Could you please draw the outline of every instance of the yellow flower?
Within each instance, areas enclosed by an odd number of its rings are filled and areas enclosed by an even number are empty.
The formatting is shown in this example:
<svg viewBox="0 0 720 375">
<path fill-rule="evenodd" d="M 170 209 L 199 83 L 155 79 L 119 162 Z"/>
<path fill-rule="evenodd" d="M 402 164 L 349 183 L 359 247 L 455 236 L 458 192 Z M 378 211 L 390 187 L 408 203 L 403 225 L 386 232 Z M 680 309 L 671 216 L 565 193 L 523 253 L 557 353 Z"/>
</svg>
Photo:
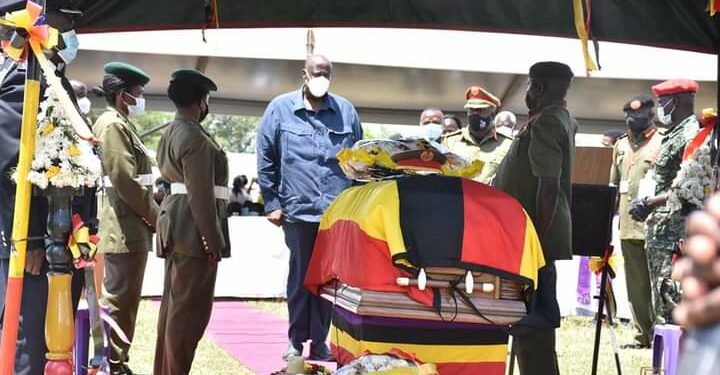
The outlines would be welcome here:
<svg viewBox="0 0 720 375">
<path fill-rule="evenodd" d="M 52 122 L 48 122 L 43 129 L 41 134 L 44 136 L 46 136 L 53 132 L 53 131 L 55 128 L 54 124 Z"/>
<path fill-rule="evenodd" d="M 80 155 L 80 150 L 78 146 L 74 144 L 69 147 L 68 152 L 69 156 L 74 157 L 76 157 Z"/>
<path fill-rule="evenodd" d="M 52 178 L 58 174 L 59 174 L 60 170 L 60 167 L 56 166 L 51 166 L 46 173 L 46 175 L 49 179 Z"/>
</svg>

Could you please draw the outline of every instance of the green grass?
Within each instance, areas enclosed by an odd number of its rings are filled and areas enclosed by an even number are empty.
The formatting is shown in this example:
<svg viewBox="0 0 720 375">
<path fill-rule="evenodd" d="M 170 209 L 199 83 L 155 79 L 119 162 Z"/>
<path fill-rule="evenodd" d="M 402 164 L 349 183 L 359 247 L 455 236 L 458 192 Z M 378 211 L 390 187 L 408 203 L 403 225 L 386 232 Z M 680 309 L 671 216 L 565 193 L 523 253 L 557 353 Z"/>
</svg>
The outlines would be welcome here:
<svg viewBox="0 0 720 375">
<path fill-rule="evenodd" d="M 141 302 L 136 327 L 134 342 L 130 352 L 130 366 L 133 371 L 140 374 L 151 374 L 156 340 L 156 333 L 159 304 L 147 300 Z M 193 363 L 191 374 L 196 375 L 208 375 L 227 374 L 250 375 L 255 374 L 237 361 L 225 351 L 206 336 L 200 341 Z"/>
<path fill-rule="evenodd" d="M 561 374 L 566 375 L 579 375 L 590 374 L 594 333 L 594 325 L 590 318 L 574 317 L 563 319 L 562 326 L 558 332 L 557 350 Z M 140 309 L 134 346 L 131 350 L 131 368 L 138 373 L 147 374 L 151 373 L 155 341 L 155 335 L 158 311 L 157 304 L 149 301 L 142 301 Z M 193 366 L 192 374 L 254 374 L 206 337 L 200 343 Z M 643 367 L 649 367 L 651 363 L 651 351 L 620 349 L 620 358 L 624 374 L 638 375 Z M 598 375 L 612 375 L 616 373 L 609 331 L 603 327 Z M 287 317 L 287 310 L 285 302 L 280 300 L 245 301 L 249 305 L 272 313 L 281 317 Z M 629 325 L 622 324 L 615 329 L 618 345 L 631 343 L 634 335 L 633 330 Z"/>
</svg>

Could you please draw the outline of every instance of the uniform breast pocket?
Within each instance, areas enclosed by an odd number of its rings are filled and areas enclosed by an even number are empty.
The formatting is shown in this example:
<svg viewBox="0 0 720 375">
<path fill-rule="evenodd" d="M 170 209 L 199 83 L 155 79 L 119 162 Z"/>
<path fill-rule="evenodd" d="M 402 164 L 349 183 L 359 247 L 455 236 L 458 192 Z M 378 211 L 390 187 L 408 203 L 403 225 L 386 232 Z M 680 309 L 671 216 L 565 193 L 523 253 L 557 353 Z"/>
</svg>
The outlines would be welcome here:
<svg viewBox="0 0 720 375">
<path fill-rule="evenodd" d="M 618 153 L 615 158 L 615 162 L 614 160 L 615 165 L 619 167 L 622 166 L 623 162 L 624 162 L 625 156 L 623 153 Z"/>
<path fill-rule="evenodd" d="M 350 147 L 353 145 L 356 140 L 354 134 L 351 130 L 335 130 L 329 129 L 328 132 L 329 138 L 332 144 L 341 148 Z"/>
<path fill-rule="evenodd" d="M 313 159 L 315 144 L 312 127 L 304 124 L 282 124 L 280 127 L 280 134 L 282 149 L 282 161 L 286 163 L 293 163 L 305 161 L 310 161 Z"/>
<path fill-rule="evenodd" d="M 351 148 L 355 142 L 355 138 L 353 133 L 349 130 L 336 130 L 328 129 L 328 134 L 329 144 L 327 148 L 327 153 L 326 158 L 331 159 L 335 158 L 337 153 L 341 150 L 345 148 Z"/>
</svg>

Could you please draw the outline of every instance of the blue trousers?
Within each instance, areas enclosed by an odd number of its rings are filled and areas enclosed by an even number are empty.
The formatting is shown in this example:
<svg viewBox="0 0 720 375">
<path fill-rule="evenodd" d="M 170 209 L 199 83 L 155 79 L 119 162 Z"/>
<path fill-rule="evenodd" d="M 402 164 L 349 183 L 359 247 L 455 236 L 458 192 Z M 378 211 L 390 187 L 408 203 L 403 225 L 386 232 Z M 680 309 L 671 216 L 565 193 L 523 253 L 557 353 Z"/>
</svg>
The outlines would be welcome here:
<svg viewBox="0 0 720 375">
<path fill-rule="evenodd" d="M 283 227 L 286 243 L 290 251 L 289 271 L 287 285 L 287 296 L 289 316 L 289 327 L 288 336 L 290 340 L 296 347 L 308 340 L 325 343 L 328 335 L 331 316 L 332 306 L 329 302 L 309 292 L 303 285 L 315 242 L 319 225 L 318 223 L 302 222 L 284 222 Z"/>
</svg>

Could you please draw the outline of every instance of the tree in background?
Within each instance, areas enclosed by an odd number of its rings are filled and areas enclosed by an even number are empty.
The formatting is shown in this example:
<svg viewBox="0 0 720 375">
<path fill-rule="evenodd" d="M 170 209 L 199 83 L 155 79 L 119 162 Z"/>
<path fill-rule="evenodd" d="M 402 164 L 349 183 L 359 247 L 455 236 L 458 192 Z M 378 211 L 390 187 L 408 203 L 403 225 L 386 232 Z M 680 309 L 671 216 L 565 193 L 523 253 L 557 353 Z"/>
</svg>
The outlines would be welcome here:
<svg viewBox="0 0 720 375">
<path fill-rule="evenodd" d="M 204 128 L 211 134 L 225 151 L 230 152 L 255 152 L 255 143 L 256 129 L 260 120 L 258 117 L 225 115 L 217 115 L 211 114 L 203 123 Z M 147 111 L 143 115 L 134 117 L 131 119 L 137 128 L 138 132 L 142 137 L 146 147 L 152 150 L 156 149 L 160 138 L 165 131 L 164 127 L 149 134 L 145 134 L 150 131 L 170 122 L 173 118 L 175 114 L 169 112 L 151 111 Z"/>
<path fill-rule="evenodd" d="M 212 134 L 223 149 L 228 152 L 249 153 L 255 153 L 255 148 L 256 131 L 260 122 L 260 118 L 247 116 L 213 115 L 211 114 L 204 123 L 205 129 Z"/>
</svg>

